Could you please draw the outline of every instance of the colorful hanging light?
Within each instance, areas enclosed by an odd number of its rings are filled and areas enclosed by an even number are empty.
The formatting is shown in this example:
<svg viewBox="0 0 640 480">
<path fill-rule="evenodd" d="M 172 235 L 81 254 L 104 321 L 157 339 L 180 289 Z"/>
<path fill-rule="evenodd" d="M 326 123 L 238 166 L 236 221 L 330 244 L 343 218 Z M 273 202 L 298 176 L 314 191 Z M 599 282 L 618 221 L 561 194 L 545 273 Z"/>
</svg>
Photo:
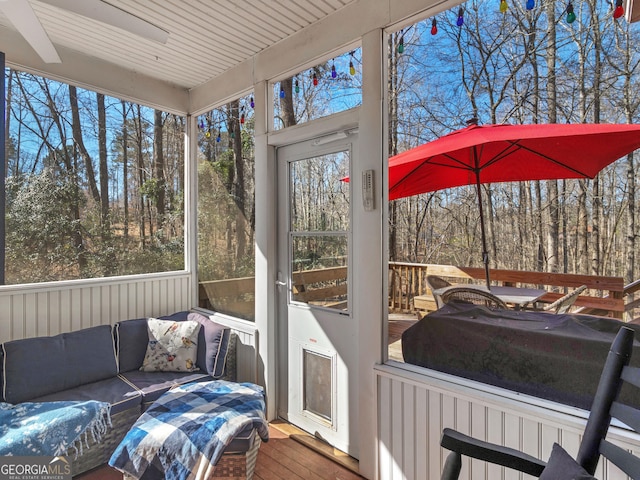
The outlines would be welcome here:
<svg viewBox="0 0 640 480">
<path fill-rule="evenodd" d="M 400 38 L 397 49 L 397 51 L 400 55 L 401 54 L 404 52 L 404 39 L 403 34 Z"/>
<path fill-rule="evenodd" d="M 300 91 L 299 81 L 296 78 L 295 85 L 295 92 L 297 95 Z"/>
<path fill-rule="evenodd" d="M 464 23 L 464 9 L 461 7 L 459 10 L 457 19 L 456 24 L 458 27 L 462 27 Z"/>
<path fill-rule="evenodd" d="M 219 143 L 220 143 L 221 139 L 221 135 L 219 130 L 216 138 L 216 142 Z"/>
<path fill-rule="evenodd" d="M 436 18 L 433 18 L 432 20 L 431 35 L 436 35 L 438 31 Z"/>
<path fill-rule="evenodd" d="M 282 85 L 280 87 L 279 98 L 283 99 L 286 96 L 285 91 Z"/>
<path fill-rule="evenodd" d="M 252 108 L 256 107 L 255 106 L 254 98 L 252 96 L 250 99 L 250 107 Z"/>
<path fill-rule="evenodd" d="M 244 107 L 242 107 L 242 108 L 240 119 L 240 123 L 242 127 L 245 123 L 245 118 Z"/>
<path fill-rule="evenodd" d="M 623 16 L 624 14 L 624 9 L 622 5 L 622 0 L 616 0 L 615 7 L 613 14 L 613 19 L 617 19 Z"/>
<path fill-rule="evenodd" d="M 205 120 L 201 119 L 199 125 L 198 125 L 200 129 L 204 129 L 205 128 L 204 121 Z"/>
<path fill-rule="evenodd" d="M 506 1 L 507 0 L 500 0 L 499 8 L 500 12 L 504 14 L 505 13 L 508 11 L 508 5 Z"/>
<path fill-rule="evenodd" d="M 569 24 L 573 23 L 576 19 L 576 15 L 575 15 L 573 6 L 570 0 L 569 2 L 566 11 L 567 12 L 566 21 Z"/>
<path fill-rule="evenodd" d="M 331 76 L 334 80 L 337 76 L 337 73 L 334 62 L 333 64 L 332 62 L 331 72 Z"/>
<path fill-rule="evenodd" d="M 527 0 L 526 3 L 526 9 L 528 10 L 532 10 L 535 6 L 535 0 Z"/>
<path fill-rule="evenodd" d="M 350 53 L 349 72 L 352 76 L 356 74 L 356 71 L 353 63 L 354 55 L 354 53 L 356 52 L 352 51 Z"/>
<path fill-rule="evenodd" d="M 312 75 L 312 82 L 314 86 L 317 86 L 318 84 L 318 78 L 316 73 L 315 71 Z"/>
</svg>

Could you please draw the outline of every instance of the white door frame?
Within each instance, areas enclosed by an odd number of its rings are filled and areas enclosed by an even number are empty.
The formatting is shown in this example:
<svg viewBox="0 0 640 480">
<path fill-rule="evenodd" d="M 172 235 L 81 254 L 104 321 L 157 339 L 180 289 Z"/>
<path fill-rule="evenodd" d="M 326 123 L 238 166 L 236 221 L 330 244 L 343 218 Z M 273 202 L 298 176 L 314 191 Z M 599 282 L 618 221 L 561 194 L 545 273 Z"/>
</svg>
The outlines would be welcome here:
<svg viewBox="0 0 640 480">
<path fill-rule="evenodd" d="M 338 151 L 349 151 L 349 163 L 350 169 L 358 150 L 357 126 L 353 124 L 342 129 L 317 135 L 279 149 L 277 154 L 279 213 L 281 217 L 278 222 L 279 242 L 278 280 L 279 287 L 278 314 L 278 413 L 286 419 L 353 456 L 358 456 L 358 366 L 357 333 L 358 329 L 351 304 L 347 312 L 334 309 L 312 306 L 292 300 L 289 272 L 291 263 L 290 255 L 288 174 L 291 162 L 324 155 Z M 303 358 L 316 357 L 322 363 L 330 362 L 331 378 L 331 415 L 322 419 L 303 408 L 302 372 Z M 351 303 L 352 241 L 350 227 L 346 233 L 348 242 L 348 298 Z M 350 218 L 354 198 L 359 199 L 350 189 L 349 214 Z M 316 133 L 317 129 L 304 129 L 310 134 Z"/>
</svg>

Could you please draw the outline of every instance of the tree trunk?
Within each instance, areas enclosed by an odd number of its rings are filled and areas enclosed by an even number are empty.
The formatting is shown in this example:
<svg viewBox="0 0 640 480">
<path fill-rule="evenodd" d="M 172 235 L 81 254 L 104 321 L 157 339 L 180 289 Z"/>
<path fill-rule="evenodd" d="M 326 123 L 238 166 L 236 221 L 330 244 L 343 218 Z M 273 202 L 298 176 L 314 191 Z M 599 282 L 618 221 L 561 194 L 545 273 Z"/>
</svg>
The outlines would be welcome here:
<svg viewBox="0 0 640 480">
<path fill-rule="evenodd" d="M 243 259 L 246 253 L 246 245 L 247 241 L 246 236 L 247 226 L 246 217 L 245 194 L 245 182 L 244 161 L 242 147 L 242 136 L 241 127 L 239 119 L 239 101 L 236 100 L 230 103 L 231 113 L 231 122 L 233 131 L 236 132 L 232 140 L 235 163 L 234 161 L 235 172 L 233 184 L 233 196 L 236 206 L 236 250 L 235 254 L 238 263 Z"/>
<path fill-rule="evenodd" d="M 101 218 L 103 226 L 103 233 L 108 232 L 110 228 L 109 223 L 109 177 L 107 151 L 106 126 L 105 98 L 103 94 L 97 93 L 98 121 L 99 164 L 100 184 L 101 210 Z"/>
<path fill-rule="evenodd" d="M 602 78 L 602 34 L 601 36 L 599 17 L 597 13 L 596 6 L 592 0 L 588 2 L 591 12 L 591 29 L 593 37 L 592 55 L 594 64 L 593 69 L 592 80 L 593 84 L 592 91 L 593 98 L 591 107 L 593 111 L 593 123 L 600 123 L 601 90 Z M 600 176 L 597 174 L 592 183 L 592 190 L 593 200 L 592 213 L 593 211 L 591 242 L 592 248 L 591 274 L 598 275 L 602 273 L 602 251 L 603 243 L 601 237 L 602 220 L 604 216 L 600 187 Z"/>
<path fill-rule="evenodd" d="M 389 78 L 388 82 L 389 100 L 389 116 L 388 120 L 389 130 L 388 148 L 390 157 L 398 154 L 398 81 L 398 63 L 397 43 L 401 35 L 397 33 L 389 36 Z M 397 225 L 398 217 L 398 209 L 397 202 L 393 201 L 389 203 L 389 261 L 396 261 L 398 257 L 398 243 L 397 239 L 398 233 Z"/>
<path fill-rule="evenodd" d="M 635 223 L 635 208 L 636 196 L 635 181 L 636 177 L 635 173 L 634 154 L 632 153 L 626 157 L 627 169 L 627 207 L 626 224 L 626 268 L 625 277 L 629 283 L 635 280 L 635 273 L 634 269 L 635 261 L 636 228 Z"/>
<path fill-rule="evenodd" d="M 157 215 L 157 228 L 160 229 L 164 223 L 165 213 L 165 165 L 163 141 L 163 124 L 162 111 L 154 110 L 154 176 L 157 183 L 156 197 L 155 199 Z"/>
<path fill-rule="evenodd" d="M 285 128 L 298 124 L 295 115 L 293 97 L 293 78 L 289 78 L 280 82 L 280 86 L 284 93 L 284 97 L 279 97 L 283 125 Z"/>
<path fill-rule="evenodd" d="M 129 189 L 128 166 L 128 128 L 126 103 L 123 99 L 122 103 L 122 140 L 123 162 L 123 213 L 124 217 L 123 234 L 125 241 L 129 236 Z"/>
<path fill-rule="evenodd" d="M 560 255 L 559 246 L 559 232 L 560 224 L 559 211 L 558 184 L 556 180 L 550 180 L 546 182 L 549 200 L 549 223 L 547 232 L 547 271 L 552 272 L 558 272 L 559 268 L 558 264 Z M 546 91 L 547 97 L 548 123 L 557 123 L 557 92 L 556 77 L 557 51 L 556 22 L 547 22 L 546 64 L 547 72 L 547 82 Z M 549 0 L 545 5 L 545 10 L 548 18 L 555 18 L 555 0 Z"/>
<path fill-rule="evenodd" d="M 99 165 L 101 208 L 101 235 L 103 242 L 103 250 L 106 254 L 102 263 L 104 276 L 111 276 L 115 270 L 116 264 L 115 252 L 111 246 L 111 228 L 109 210 L 109 177 L 107 157 L 106 121 L 105 102 L 105 98 L 103 94 L 97 93 L 98 121 Z"/>
<path fill-rule="evenodd" d="M 144 141 L 142 123 L 142 114 L 140 105 L 137 105 L 137 111 L 136 126 L 137 130 L 136 149 L 137 163 L 138 179 L 139 213 L 139 224 L 140 230 L 139 234 L 142 247 L 144 248 L 146 244 L 145 221 L 145 207 L 144 196 L 142 192 L 142 187 L 145 181 L 144 170 L 144 154 L 143 156 Z"/>
<path fill-rule="evenodd" d="M 590 267 L 589 263 L 589 240 L 588 223 L 587 200 L 587 186 L 585 180 L 578 180 L 579 185 L 578 204 L 578 213 L 577 236 L 578 245 L 577 272 L 588 272 Z"/>
<path fill-rule="evenodd" d="M 89 187 L 90 193 L 96 204 L 100 204 L 101 200 L 96 181 L 92 160 L 84 144 L 77 97 L 77 90 L 75 86 L 69 85 L 69 96 L 72 115 L 72 130 L 74 142 L 79 152 L 84 164 L 86 172 L 86 177 Z"/>
</svg>

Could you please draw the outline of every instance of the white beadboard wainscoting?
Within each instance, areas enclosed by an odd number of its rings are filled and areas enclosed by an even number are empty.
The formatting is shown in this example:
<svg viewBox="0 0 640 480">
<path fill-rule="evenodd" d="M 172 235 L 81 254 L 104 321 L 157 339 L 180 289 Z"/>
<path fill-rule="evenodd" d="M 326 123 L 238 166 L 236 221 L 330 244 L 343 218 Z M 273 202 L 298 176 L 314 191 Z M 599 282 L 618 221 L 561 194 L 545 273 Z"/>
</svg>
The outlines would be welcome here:
<svg viewBox="0 0 640 480">
<path fill-rule="evenodd" d="M 439 446 L 443 427 L 450 427 L 483 440 L 515 448 L 542 459 L 548 459 L 554 441 L 560 443 L 572 456 L 576 455 L 588 412 L 494 387 L 440 373 L 405 365 L 400 368 L 395 362 L 375 367 L 378 402 L 378 480 L 435 480 L 439 478 L 448 451 Z M 504 469 L 475 460 L 464 459 L 460 479 L 467 480 L 529 479 L 533 477 L 508 469 Z M 609 440 L 640 455 L 640 436 L 620 426 L 611 426 Z M 595 476 L 601 480 L 622 480 L 628 477 L 607 462 L 600 461 Z"/>
<path fill-rule="evenodd" d="M 0 342 L 39 336 L 48 336 L 103 324 L 113 324 L 122 320 L 170 314 L 182 310 L 187 310 L 192 307 L 192 275 L 186 272 L 171 272 L 167 273 L 59 282 L 13 286 L 9 285 L 0 287 Z"/>
<path fill-rule="evenodd" d="M 0 287 L 0 343 L 12 340 L 40 336 L 49 336 L 104 324 L 111 325 L 123 320 L 166 315 L 192 308 L 192 276 L 186 272 L 167 273 L 75 281 Z M 258 334 L 253 322 L 243 321 L 202 310 L 199 312 L 211 317 L 215 321 L 230 327 L 236 334 L 236 368 L 239 381 L 256 381 L 258 360 Z"/>
</svg>

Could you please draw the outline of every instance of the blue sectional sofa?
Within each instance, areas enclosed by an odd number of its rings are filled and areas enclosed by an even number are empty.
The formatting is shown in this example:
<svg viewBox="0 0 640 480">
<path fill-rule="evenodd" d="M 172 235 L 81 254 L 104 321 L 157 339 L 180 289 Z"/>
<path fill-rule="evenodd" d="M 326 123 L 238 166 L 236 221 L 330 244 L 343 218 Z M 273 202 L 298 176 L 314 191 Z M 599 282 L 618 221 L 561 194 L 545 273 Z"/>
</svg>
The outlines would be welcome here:
<svg viewBox="0 0 640 480">
<path fill-rule="evenodd" d="M 70 454 L 75 475 L 104 464 L 131 426 L 146 408 L 163 393 L 175 386 L 196 381 L 210 381 L 216 379 L 235 380 L 234 360 L 228 361 L 235 353 L 235 336 L 232 342 L 230 329 L 218 324 L 198 313 L 184 311 L 160 319 L 177 321 L 194 320 L 201 324 L 198 332 L 196 370 L 187 372 L 163 371 L 140 371 L 149 342 L 146 318 L 122 321 L 113 326 L 102 325 L 49 337 L 37 337 L 6 342 L 1 345 L 2 363 L 2 401 L 10 403 L 82 400 L 97 400 L 110 403 L 112 426 L 98 443 L 94 444 L 76 459 Z M 242 442 L 252 441 L 246 434 L 239 436 L 234 448 L 243 448 Z"/>
</svg>

